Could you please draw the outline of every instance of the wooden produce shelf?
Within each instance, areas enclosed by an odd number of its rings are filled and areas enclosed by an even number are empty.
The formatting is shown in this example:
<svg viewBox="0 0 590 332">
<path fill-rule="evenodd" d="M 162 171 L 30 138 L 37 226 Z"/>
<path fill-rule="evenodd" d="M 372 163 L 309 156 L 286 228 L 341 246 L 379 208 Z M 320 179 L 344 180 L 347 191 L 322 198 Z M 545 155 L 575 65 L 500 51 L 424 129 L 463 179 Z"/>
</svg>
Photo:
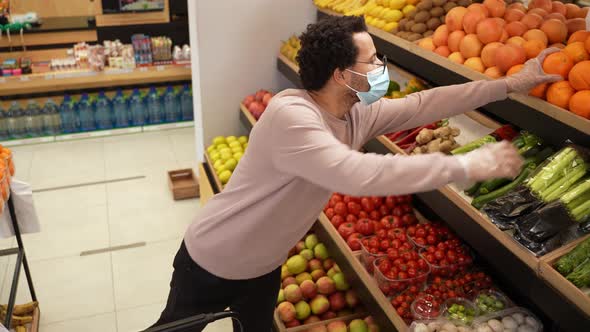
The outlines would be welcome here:
<svg viewBox="0 0 590 332">
<path fill-rule="evenodd" d="M 211 176 L 214 184 L 219 190 L 219 191 L 223 190 L 224 186 L 220 180 L 213 166 L 214 164 L 207 153 L 205 153 L 205 159 L 210 171 L 212 172 Z"/>
<path fill-rule="evenodd" d="M 214 196 L 215 192 L 212 185 L 206 163 L 202 163 L 198 165 L 199 173 L 199 177 L 198 175 L 199 180 L 200 200 L 200 206 L 203 207 L 208 201 L 210 199 Z"/>
<path fill-rule="evenodd" d="M 186 81 L 191 79 L 191 71 L 190 66 L 185 66 L 167 65 L 165 66 L 158 66 L 137 68 L 129 71 L 120 70 L 108 70 L 103 72 L 81 71 L 73 72 L 68 77 L 68 73 L 55 72 L 42 74 L 33 74 L 14 77 L 5 77 L 0 82 L 0 96 L 13 96 L 27 94 L 35 94 L 48 92 L 65 91 L 76 91 L 91 88 L 103 88 L 117 86 L 141 85 L 153 83 L 181 81 Z"/>
<path fill-rule="evenodd" d="M 510 94 L 508 99 L 486 105 L 482 109 L 520 127 L 534 132 L 557 146 L 568 138 L 582 145 L 590 145 L 590 120 L 584 118 L 537 98 L 519 94 Z M 491 79 L 486 76 L 421 48 L 416 44 L 369 25 L 368 29 L 373 38 L 378 52 L 387 55 L 389 59 L 406 70 L 439 86 L 464 83 L 476 80 Z M 343 15 L 329 10 L 318 9 L 318 18 L 328 15 L 335 16 Z"/>
<path fill-rule="evenodd" d="M 539 268 L 540 276 L 544 279 L 553 287 L 563 294 L 574 303 L 590 317 L 590 295 L 588 294 L 589 290 L 583 291 L 570 282 L 555 269 L 553 267 L 557 260 L 575 248 L 580 243 L 590 238 L 590 234 L 583 237 L 543 257 L 540 262 Z"/>
<path fill-rule="evenodd" d="M 248 110 L 245 106 L 244 104 L 240 103 L 240 118 L 244 124 L 247 128 L 249 131 L 254 126 L 257 121 L 254 117 Z"/>
</svg>

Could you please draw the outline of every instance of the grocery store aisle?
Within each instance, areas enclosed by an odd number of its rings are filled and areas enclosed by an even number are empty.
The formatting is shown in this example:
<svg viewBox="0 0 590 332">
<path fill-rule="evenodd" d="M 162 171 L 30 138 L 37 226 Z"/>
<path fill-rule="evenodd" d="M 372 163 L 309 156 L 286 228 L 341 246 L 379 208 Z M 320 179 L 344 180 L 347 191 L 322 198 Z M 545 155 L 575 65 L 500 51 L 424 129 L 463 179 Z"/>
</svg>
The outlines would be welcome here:
<svg viewBox="0 0 590 332">
<path fill-rule="evenodd" d="M 196 168 L 193 128 L 174 130 L 13 148 L 18 178 L 33 184 L 35 202 L 42 226 L 42 233 L 23 236 L 41 308 L 41 329 L 45 332 L 93 331 L 110 332 L 130 332 L 144 329 L 156 320 L 163 307 L 167 296 L 172 269 L 172 260 L 186 228 L 199 209 L 199 199 L 174 202 L 167 184 L 166 171 L 188 167 Z M 13 269 L 14 259 L 0 260 L 1 303 L 7 303 Z M 30 298 L 23 273 L 16 302 L 28 302 Z M 230 331 L 230 321 L 224 321 L 209 327 L 206 332 Z M 116 246 L 131 246 L 125 249 L 87 254 L 80 254 Z M 11 246 L 13 239 L 0 241 L 0 247 Z"/>
</svg>

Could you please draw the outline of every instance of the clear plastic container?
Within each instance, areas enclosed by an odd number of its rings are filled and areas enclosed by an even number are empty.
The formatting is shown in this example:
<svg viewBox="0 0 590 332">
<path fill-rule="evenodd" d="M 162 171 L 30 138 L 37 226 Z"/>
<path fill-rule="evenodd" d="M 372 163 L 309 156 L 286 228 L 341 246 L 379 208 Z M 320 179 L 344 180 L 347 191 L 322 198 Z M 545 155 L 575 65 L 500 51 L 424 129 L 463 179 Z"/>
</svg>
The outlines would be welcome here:
<svg viewBox="0 0 590 332">
<path fill-rule="evenodd" d="M 483 290 L 475 294 L 472 299 L 473 303 L 478 307 L 480 314 L 484 314 L 491 313 L 504 310 L 512 306 L 511 302 L 503 293 L 490 289 L 486 289 L 488 290 Z"/>
<path fill-rule="evenodd" d="M 408 287 L 415 286 L 419 289 L 423 289 L 426 284 L 428 277 L 430 273 L 430 266 L 428 265 L 428 270 L 420 275 L 412 278 L 400 279 L 392 279 L 388 278 L 377 268 L 381 260 L 388 258 L 386 257 L 380 257 L 373 262 L 374 266 L 374 277 L 379 287 L 383 293 L 387 296 L 395 296 L 405 291 Z"/>
<path fill-rule="evenodd" d="M 462 247 L 466 252 L 470 259 L 462 263 L 457 262 L 452 264 L 445 265 L 443 266 L 428 262 L 426 259 L 427 252 L 423 249 L 419 251 L 420 256 L 427 261 L 431 268 L 431 277 L 452 277 L 460 273 L 466 272 L 473 262 L 473 257 L 470 251 L 466 247 Z"/>
<path fill-rule="evenodd" d="M 508 330 L 519 331 L 525 330 L 528 332 L 543 332 L 543 325 L 539 319 L 529 311 L 524 308 L 518 307 L 513 307 L 508 309 L 484 315 L 479 317 L 473 321 L 474 330 L 487 326 L 495 330 L 494 327 L 504 331 Z"/>
<path fill-rule="evenodd" d="M 409 327 L 409 332 L 435 332 L 448 331 L 467 332 L 471 332 L 475 331 L 471 326 L 456 322 L 452 322 L 443 318 L 437 318 L 439 319 L 427 320 L 417 320 L 413 321 Z"/>
<path fill-rule="evenodd" d="M 416 242 L 413 236 L 411 236 L 406 230 L 406 235 L 409 240 L 414 246 L 415 247 L 421 249 L 425 249 L 429 247 L 429 245 L 427 244 L 422 245 Z"/>
<path fill-rule="evenodd" d="M 377 254 L 370 253 L 368 248 L 364 245 L 365 240 L 369 240 L 372 238 L 376 238 L 376 236 L 367 236 L 369 237 L 365 237 L 360 240 L 361 246 L 361 250 L 360 261 L 368 272 L 371 274 L 375 273 L 374 272 L 374 264 L 375 260 L 381 257 L 385 257 L 386 255 L 385 253 Z"/>
<path fill-rule="evenodd" d="M 465 324 L 471 324 L 474 319 L 479 315 L 479 311 L 476 305 L 472 302 L 464 298 L 458 297 L 457 298 L 447 299 L 443 305 L 443 316 L 447 319 L 451 321 L 458 322 Z"/>
<path fill-rule="evenodd" d="M 441 300 L 430 294 L 426 294 L 417 297 L 411 304 L 410 308 L 412 315 L 415 320 L 429 320 L 439 318 L 442 312 L 442 305 Z"/>
</svg>

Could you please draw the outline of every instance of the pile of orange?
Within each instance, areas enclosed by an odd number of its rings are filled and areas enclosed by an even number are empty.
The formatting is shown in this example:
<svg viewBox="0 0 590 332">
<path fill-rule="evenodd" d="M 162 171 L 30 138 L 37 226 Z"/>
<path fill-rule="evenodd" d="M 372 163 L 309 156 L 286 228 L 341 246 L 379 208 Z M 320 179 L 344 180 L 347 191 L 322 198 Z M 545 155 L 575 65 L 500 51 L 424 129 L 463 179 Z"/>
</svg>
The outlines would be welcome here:
<svg viewBox="0 0 590 332">
<path fill-rule="evenodd" d="M 0 189 L 2 202 L 0 204 L 0 214 L 4 213 L 3 212 L 4 204 L 8 199 L 10 194 L 10 182 L 12 177 L 15 173 L 15 168 L 11 150 L 0 145 Z"/>
</svg>

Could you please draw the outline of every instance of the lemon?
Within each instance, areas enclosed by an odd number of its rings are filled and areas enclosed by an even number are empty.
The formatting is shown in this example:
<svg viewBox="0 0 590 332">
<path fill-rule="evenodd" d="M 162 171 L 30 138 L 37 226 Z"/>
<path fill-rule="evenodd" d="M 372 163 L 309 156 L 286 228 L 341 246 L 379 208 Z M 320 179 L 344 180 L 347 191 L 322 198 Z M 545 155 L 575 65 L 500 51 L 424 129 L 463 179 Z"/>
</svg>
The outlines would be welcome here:
<svg viewBox="0 0 590 332">
<path fill-rule="evenodd" d="M 231 149 L 232 153 L 243 152 L 243 148 L 240 146 L 236 147 L 232 147 Z"/>
<path fill-rule="evenodd" d="M 233 136 L 228 136 L 227 138 L 226 136 L 226 141 L 228 144 L 232 142 L 237 141 L 237 137 Z"/>
<path fill-rule="evenodd" d="M 390 7 L 390 0 L 383 0 L 382 2 L 382 6 L 386 7 Z"/>
<path fill-rule="evenodd" d="M 220 180 L 223 183 L 221 184 L 226 184 L 229 180 L 232 174 L 232 172 L 228 170 L 225 170 L 218 175 Z"/>
<path fill-rule="evenodd" d="M 216 172 L 218 175 L 222 172 L 226 170 L 226 168 L 223 162 L 222 164 L 217 167 L 214 167 Z"/>
<path fill-rule="evenodd" d="M 233 171 L 236 167 L 238 162 L 234 158 L 230 158 L 224 163 L 224 167 L 229 170 Z"/>
<path fill-rule="evenodd" d="M 220 151 L 225 148 L 229 148 L 229 147 L 226 143 L 222 143 L 222 144 L 217 145 L 217 150 Z"/>
<path fill-rule="evenodd" d="M 248 146 L 248 142 L 247 142 L 242 145 L 242 146 L 245 151 Z"/>
<path fill-rule="evenodd" d="M 398 23 L 396 22 L 391 22 L 387 24 L 386 24 L 383 29 L 386 31 L 390 32 L 394 29 L 398 27 Z"/>
<path fill-rule="evenodd" d="M 210 154 L 215 151 L 217 150 L 216 146 L 212 145 L 207 148 L 207 152 Z"/>
<path fill-rule="evenodd" d="M 242 144 L 247 143 L 248 141 L 248 137 L 246 136 L 240 136 L 238 139 L 238 141 Z"/>
<path fill-rule="evenodd" d="M 221 136 L 218 136 L 214 138 L 212 142 L 215 145 L 219 145 L 226 142 L 226 141 L 225 137 Z"/>
<path fill-rule="evenodd" d="M 238 161 L 243 157 L 243 152 L 236 152 L 235 154 L 234 152 L 233 158 Z"/>
<path fill-rule="evenodd" d="M 229 151 L 220 154 L 222 160 L 227 161 L 227 160 L 232 158 L 233 156 L 233 152 L 230 151 L 232 150 L 227 150 Z"/>
<path fill-rule="evenodd" d="M 406 1 L 404 0 L 390 0 L 389 3 L 389 8 L 394 9 L 401 9 L 406 5 Z"/>
<path fill-rule="evenodd" d="M 211 160 L 214 162 L 220 159 L 221 157 L 221 156 L 220 152 L 216 151 L 215 151 L 209 155 Z"/>
<path fill-rule="evenodd" d="M 390 10 L 385 18 L 385 19 L 388 23 L 397 22 L 402 19 L 404 15 L 403 14 L 400 10 Z"/>
<path fill-rule="evenodd" d="M 220 149 L 217 151 L 221 154 L 228 152 L 231 152 L 231 148 L 227 147 L 225 147 Z"/>
<path fill-rule="evenodd" d="M 230 148 L 237 147 L 235 146 L 241 147 L 242 145 L 242 143 L 238 142 L 240 141 L 235 140 L 229 143 L 229 145 Z"/>
<path fill-rule="evenodd" d="M 224 161 L 220 159 L 216 161 L 215 161 L 213 165 L 214 169 L 218 169 L 220 167 L 224 165 Z"/>
<path fill-rule="evenodd" d="M 408 15 L 411 12 L 417 9 L 416 8 L 414 5 L 410 4 L 409 4 L 404 7 L 403 7 L 402 11 L 404 15 Z"/>
<path fill-rule="evenodd" d="M 378 21 L 375 26 L 380 29 L 383 29 L 386 24 L 386 22 L 382 20 L 378 20 Z"/>
</svg>

